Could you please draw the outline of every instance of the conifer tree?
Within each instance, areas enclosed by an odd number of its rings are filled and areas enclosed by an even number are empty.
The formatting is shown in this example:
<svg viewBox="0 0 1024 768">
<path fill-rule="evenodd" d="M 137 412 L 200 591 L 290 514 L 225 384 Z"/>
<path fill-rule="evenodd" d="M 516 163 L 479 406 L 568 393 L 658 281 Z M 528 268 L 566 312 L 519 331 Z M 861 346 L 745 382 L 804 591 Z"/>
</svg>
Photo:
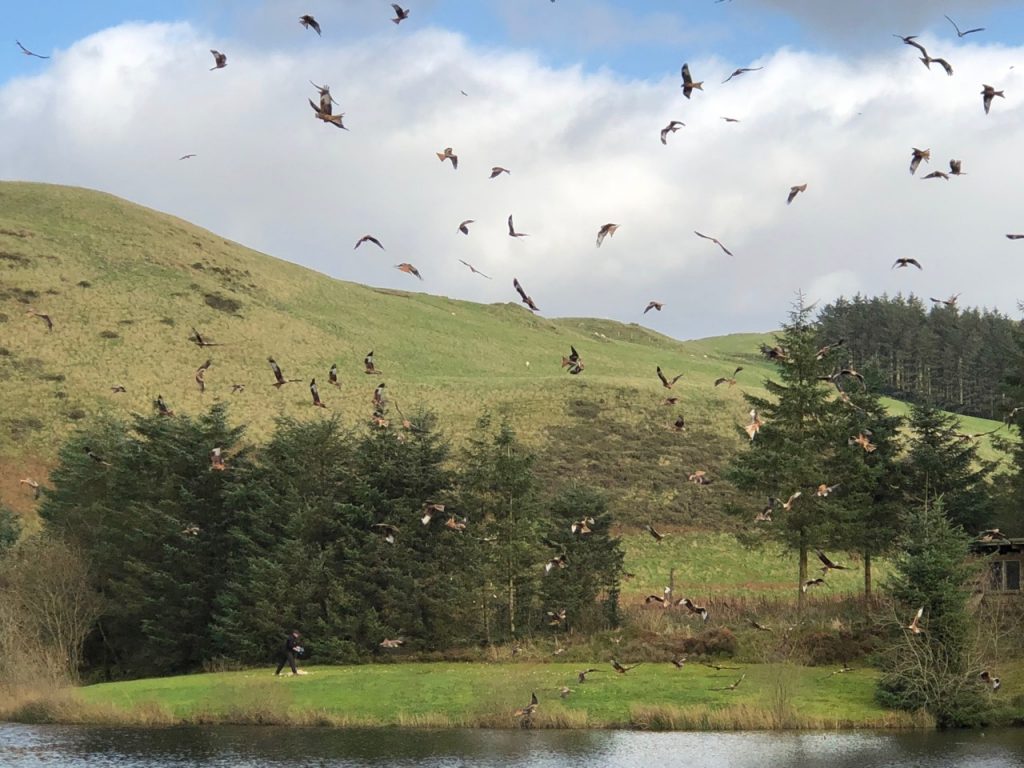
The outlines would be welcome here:
<svg viewBox="0 0 1024 768">
<path fill-rule="evenodd" d="M 987 527 L 993 513 L 992 497 L 986 481 L 996 467 L 995 462 L 982 460 L 973 441 L 962 436 L 959 421 L 955 416 L 944 413 L 931 405 L 916 405 L 912 407 L 909 423 L 911 434 L 903 467 L 904 482 L 908 502 L 915 505 L 932 504 L 941 496 L 943 509 L 953 524 L 973 533 Z"/>
<path fill-rule="evenodd" d="M 811 308 L 803 305 L 802 296 L 791 313 L 789 322 L 775 340 L 775 350 L 764 350 L 775 359 L 777 378 L 764 381 L 769 397 L 745 396 L 762 424 L 748 449 L 738 453 L 728 473 L 738 488 L 763 498 L 772 497 L 785 500 L 798 491 L 802 494 L 787 512 L 777 505 L 771 523 L 765 524 L 766 535 L 798 554 L 800 584 L 808 580 L 808 551 L 836 540 L 842 527 L 844 509 L 830 498 L 818 498 L 813 491 L 822 483 L 834 483 L 844 462 L 844 454 L 860 449 L 850 446 L 842 411 L 846 406 L 835 398 L 823 379 L 834 373 L 830 353 L 820 354 L 816 327 L 810 319 Z M 797 591 L 802 605 L 804 591 Z"/>
</svg>

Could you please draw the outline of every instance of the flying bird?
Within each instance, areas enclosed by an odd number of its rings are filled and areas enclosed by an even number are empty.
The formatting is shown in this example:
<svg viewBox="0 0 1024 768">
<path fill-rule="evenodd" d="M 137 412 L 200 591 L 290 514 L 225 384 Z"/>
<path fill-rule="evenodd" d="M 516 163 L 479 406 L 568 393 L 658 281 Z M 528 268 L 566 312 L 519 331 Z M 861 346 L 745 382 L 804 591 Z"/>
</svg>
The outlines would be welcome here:
<svg viewBox="0 0 1024 768">
<path fill-rule="evenodd" d="M 985 114 L 989 114 L 989 112 L 993 98 L 997 96 L 1005 98 L 1003 90 L 995 90 L 993 86 L 987 85 L 983 85 L 983 90 L 981 93 L 983 96 L 983 105 Z"/>
<path fill-rule="evenodd" d="M 518 278 L 514 278 L 513 285 L 515 289 L 519 294 L 521 298 L 521 302 L 527 305 L 531 311 L 539 311 L 539 307 L 535 303 L 531 297 L 527 294 L 517 279 Z"/>
<path fill-rule="evenodd" d="M 321 34 L 321 29 L 320 25 L 312 15 L 306 14 L 299 17 L 299 23 L 306 29 L 312 28 L 320 37 Z"/>
<path fill-rule="evenodd" d="M 697 485 L 709 485 L 713 483 L 713 481 L 707 474 L 706 470 L 696 470 L 689 474 L 687 480 Z"/>
<path fill-rule="evenodd" d="M 515 231 L 512 214 L 510 214 L 507 221 L 508 227 L 508 235 L 515 238 L 529 236 L 528 234 Z"/>
<path fill-rule="evenodd" d="M 53 328 L 53 323 L 51 318 L 48 314 L 37 311 L 31 307 L 27 310 L 26 314 L 37 318 L 41 320 L 45 323 L 48 332 L 52 332 Z"/>
<path fill-rule="evenodd" d="M 16 39 L 16 44 L 24 55 L 32 57 L 36 57 L 42 59 L 49 59 L 51 56 L 43 56 L 35 53 L 31 51 L 24 46 L 18 41 Z"/>
<path fill-rule="evenodd" d="M 680 414 L 674 422 L 671 427 L 672 431 L 679 432 L 684 432 L 686 427 L 684 415 Z"/>
<path fill-rule="evenodd" d="M 615 671 L 620 674 L 624 674 L 640 665 L 639 663 L 628 667 L 624 666 L 614 658 L 609 661 Z"/>
<path fill-rule="evenodd" d="M 799 185 L 791 186 L 787 199 L 787 204 L 791 204 L 798 194 L 806 191 L 807 187 L 806 183 Z"/>
<path fill-rule="evenodd" d="M 724 383 L 731 387 L 736 384 L 736 375 L 743 370 L 742 366 L 735 367 L 735 369 L 731 377 L 720 377 L 715 380 L 714 384 L 715 388 Z"/>
<path fill-rule="evenodd" d="M 918 635 L 925 631 L 918 625 L 923 615 L 924 606 L 922 606 L 917 611 L 911 623 L 906 627 L 913 635 Z"/>
<path fill-rule="evenodd" d="M 105 466 L 112 466 L 111 463 L 105 460 L 100 456 L 93 451 L 90 447 L 84 445 L 83 449 L 86 455 L 93 461 L 98 464 Z"/>
<path fill-rule="evenodd" d="M 210 48 L 210 53 L 213 55 L 215 63 L 214 67 L 211 67 L 210 71 L 226 67 L 227 62 L 227 58 L 226 54 L 220 52 Z"/>
<path fill-rule="evenodd" d="M 458 228 L 458 231 L 465 235 L 469 235 L 469 224 L 475 223 L 475 220 L 465 220 L 461 222 Z"/>
<path fill-rule="evenodd" d="M 315 378 L 312 378 L 309 386 L 314 407 L 326 408 L 326 405 L 321 401 L 317 384 Z"/>
<path fill-rule="evenodd" d="M 1024 234 L 1006 234 L 1005 237 L 1011 240 L 1017 240 L 1024 239 Z"/>
<path fill-rule="evenodd" d="M 518 709 L 513 713 L 515 717 L 529 718 L 535 711 L 539 704 L 536 694 L 534 692 L 531 697 L 531 701 L 529 705 Z"/>
<path fill-rule="evenodd" d="M 709 240 L 713 242 L 721 248 L 728 256 L 734 256 L 717 238 L 703 234 L 698 231 L 695 231 L 695 234 L 700 237 Z"/>
<path fill-rule="evenodd" d="M 724 116 L 722 116 L 721 119 L 728 123 L 738 123 L 741 121 L 735 118 Z"/>
<path fill-rule="evenodd" d="M 197 154 L 193 153 L 189 153 L 179 157 L 179 160 L 185 160 L 193 158 L 197 156 Z"/>
<path fill-rule="evenodd" d="M 409 263 L 402 263 L 394 266 L 395 268 L 403 272 L 413 275 L 422 281 L 423 279 L 416 267 Z"/>
<path fill-rule="evenodd" d="M 574 521 L 571 525 L 571 532 L 574 534 L 584 535 L 592 532 L 591 526 L 595 524 L 595 519 L 592 517 L 585 517 L 578 521 Z"/>
<path fill-rule="evenodd" d="M 585 683 L 587 675 L 595 672 L 599 672 L 601 670 L 594 668 L 589 668 L 591 669 L 582 670 L 577 673 L 577 679 L 579 684 Z"/>
<path fill-rule="evenodd" d="M 656 366 L 656 373 L 661 382 L 663 387 L 670 390 L 678 380 L 683 377 L 682 372 L 669 380 L 663 372 L 660 366 Z"/>
<path fill-rule="evenodd" d="M 916 35 L 908 36 L 902 36 L 894 33 L 894 36 L 902 40 L 904 44 L 917 48 L 922 53 L 923 57 L 927 58 L 928 54 L 925 48 L 921 44 L 916 42 Z"/>
<path fill-rule="evenodd" d="M 126 393 L 127 391 L 125 386 L 119 384 L 111 386 L 111 392 L 115 394 L 120 393 Z"/>
<path fill-rule="evenodd" d="M 201 394 L 205 392 L 205 374 L 206 372 L 212 364 L 212 359 L 207 359 L 204 363 L 197 368 L 194 375 L 194 379 Z"/>
<path fill-rule="evenodd" d="M 733 71 L 727 79 L 723 81 L 722 80 L 723 84 L 728 82 L 732 79 L 741 75 L 748 72 L 758 71 L 764 68 L 762 67 L 758 67 L 754 68 L 739 68 Z"/>
<path fill-rule="evenodd" d="M 654 538 L 656 542 L 660 542 L 669 534 L 663 534 L 658 531 L 650 524 L 645 524 L 645 530 Z"/>
<path fill-rule="evenodd" d="M 607 236 L 614 236 L 615 233 L 620 226 L 620 225 L 612 223 L 608 223 L 601 226 L 597 234 L 596 243 L 597 247 L 600 247 Z"/>
<path fill-rule="evenodd" d="M 911 175 L 915 174 L 922 160 L 926 162 L 930 161 L 930 149 L 924 149 L 912 148 L 912 159 L 910 165 L 910 171 Z"/>
<path fill-rule="evenodd" d="M 437 152 L 435 153 L 441 162 L 443 163 L 446 159 L 451 161 L 453 170 L 456 170 L 458 165 L 458 156 L 453 153 L 453 149 L 451 147 L 447 147 L 441 152 Z"/>
<path fill-rule="evenodd" d="M 318 106 L 311 98 L 308 102 L 313 110 L 316 118 L 326 123 L 332 124 L 344 130 L 349 130 L 343 123 L 344 113 L 333 114 L 329 107 L 326 111 L 322 106 Z"/>
<path fill-rule="evenodd" d="M 961 31 L 955 22 L 946 14 L 945 17 L 954 27 L 960 39 L 967 35 L 973 33 L 983 31 L 986 29 L 984 28 L 975 28 L 969 29 L 965 31 Z"/>
<path fill-rule="evenodd" d="M 491 172 L 489 178 L 493 179 L 497 177 L 503 173 L 510 174 L 509 170 L 503 167 L 497 166 L 491 168 Z"/>
<path fill-rule="evenodd" d="M 905 268 L 912 265 L 920 270 L 924 269 L 916 259 L 901 257 L 896 259 L 891 269 L 900 268 Z"/>
<path fill-rule="evenodd" d="M 410 9 L 404 9 L 396 3 L 392 3 L 392 7 L 396 15 L 391 21 L 397 25 L 408 18 L 410 13 Z"/>
<path fill-rule="evenodd" d="M 832 485 L 821 483 L 816 487 L 816 497 L 827 497 L 840 486 L 840 482 Z"/>
<path fill-rule="evenodd" d="M 396 638 L 384 638 L 379 644 L 380 647 L 387 649 L 395 649 L 401 647 L 405 643 L 405 639 L 401 636 Z"/>
<path fill-rule="evenodd" d="M 169 408 L 159 393 L 153 404 L 160 416 L 169 417 L 175 415 L 173 410 Z"/>
<path fill-rule="evenodd" d="M 396 537 L 399 532 L 399 528 L 393 525 L 384 523 L 378 523 L 371 526 L 373 528 L 377 528 L 382 535 L 382 539 L 389 544 L 394 545 L 396 541 Z M 383 646 L 386 647 L 394 647 L 392 646 Z"/>
<path fill-rule="evenodd" d="M 926 55 L 920 59 L 930 71 L 930 63 L 936 63 L 940 64 L 948 76 L 953 76 L 953 69 L 950 63 L 943 58 L 937 57 L 931 57 Z"/>
<path fill-rule="evenodd" d="M 459 260 L 462 264 L 469 268 L 472 273 L 477 274 L 487 279 L 492 279 L 491 277 L 483 273 L 477 269 L 471 264 L 459 258 Z"/>
<path fill-rule="evenodd" d="M 710 690 L 717 691 L 735 691 L 745 678 L 745 673 L 743 673 L 736 681 L 731 684 L 724 687 L 713 688 Z"/>
<path fill-rule="evenodd" d="M 952 295 L 947 299 L 942 299 L 931 297 L 930 300 L 935 303 L 942 304 L 949 308 L 955 308 L 958 298 L 960 293 Z"/>
<path fill-rule="evenodd" d="M 569 373 L 575 375 L 580 373 L 585 368 L 584 364 L 575 347 L 571 345 L 570 348 L 571 351 L 568 357 L 562 357 L 562 368 L 569 368 Z"/>
<path fill-rule="evenodd" d="M 808 589 L 827 585 L 825 580 L 821 577 L 809 580 L 803 583 L 801 587 L 802 592 L 806 593 Z"/>
<path fill-rule="evenodd" d="M 353 249 L 358 249 L 364 242 L 368 242 L 372 243 L 377 246 L 382 250 L 385 250 L 379 239 L 373 236 L 369 235 L 365 235 L 358 239 Z"/>
<path fill-rule="evenodd" d="M 279 389 L 286 384 L 301 381 L 298 379 L 285 379 L 281 369 L 273 357 L 268 357 L 267 360 L 271 367 L 275 378 L 275 382 L 272 386 Z"/>
<path fill-rule="evenodd" d="M 703 90 L 703 81 L 694 81 L 691 76 L 687 62 L 683 64 L 681 70 L 681 75 L 683 82 L 681 86 L 684 95 L 688 100 L 691 96 L 691 94 L 694 89 Z"/>
<path fill-rule="evenodd" d="M 842 565 L 835 563 L 828 558 L 827 555 L 820 550 L 816 550 L 816 555 L 823 565 L 822 571 L 823 575 L 827 575 L 830 570 L 848 570 L 847 566 Z"/>
<path fill-rule="evenodd" d="M 677 120 L 672 120 L 669 124 L 660 131 L 660 140 L 663 145 L 667 145 L 667 137 L 669 133 L 675 133 L 681 127 L 685 127 L 685 123 Z"/>
<path fill-rule="evenodd" d="M 645 599 L 645 604 L 649 604 L 653 602 L 657 602 L 665 609 L 669 608 L 672 604 L 672 587 L 666 586 L 663 591 L 663 595 L 648 595 Z"/>
<path fill-rule="evenodd" d="M 420 521 L 423 525 L 428 525 L 436 514 L 443 514 L 445 510 L 445 505 L 440 503 L 424 502 L 423 509 Z"/>
<path fill-rule="evenodd" d="M 644 315 L 652 309 L 660 312 L 664 306 L 664 302 L 653 301 L 652 299 L 647 305 L 643 313 Z"/>
<path fill-rule="evenodd" d="M 188 339 L 201 348 L 216 346 L 223 346 L 223 343 L 214 343 L 204 336 L 194 327 L 191 328 L 192 333 Z"/>
<path fill-rule="evenodd" d="M 549 560 L 544 566 L 545 574 L 550 573 L 554 568 L 563 569 L 568 566 L 568 560 L 565 554 L 563 553 Z"/>
<path fill-rule="evenodd" d="M 689 612 L 700 616 L 703 622 L 706 622 L 708 617 L 708 610 L 702 606 L 697 606 L 688 598 L 684 597 L 676 603 L 686 608 Z"/>
<path fill-rule="evenodd" d="M 19 484 L 26 485 L 32 490 L 34 499 L 38 499 L 40 495 L 40 485 L 37 481 L 30 477 L 19 479 Z"/>
<path fill-rule="evenodd" d="M 877 450 L 877 446 L 872 443 L 868 434 L 861 432 L 855 437 L 848 438 L 848 445 L 856 445 L 861 446 L 865 453 L 871 453 Z"/>
<path fill-rule="evenodd" d="M 998 691 L 1001 686 L 1000 678 L 993 675 L 987 670 L 983 670 L 978 677 L 984 682 L 990 685 L 993 692 Z"/>
<path fill-rule="evenodd" d="M 936 170 L 922 177 L 922 180 L 930 179 L 935 178 L 941 178 L 948 181 L 950 176 L 944 172 Z"/>
<path fill-rule="evenodd" d="M 210 469 L 216 471 L 222 471 L 226 470 L 225 458 L 221 447 L 215 447 L 210 450 L 209 457 L 211 466 Z"/>
<path fill-rule="evenodd" d="M 950 169 L 949 173 L 956 176 L 967 175 L 961 171 L 962 166 L 962 162 L 960 160 L 952 159 L 949 162 Z"/>
</svg>

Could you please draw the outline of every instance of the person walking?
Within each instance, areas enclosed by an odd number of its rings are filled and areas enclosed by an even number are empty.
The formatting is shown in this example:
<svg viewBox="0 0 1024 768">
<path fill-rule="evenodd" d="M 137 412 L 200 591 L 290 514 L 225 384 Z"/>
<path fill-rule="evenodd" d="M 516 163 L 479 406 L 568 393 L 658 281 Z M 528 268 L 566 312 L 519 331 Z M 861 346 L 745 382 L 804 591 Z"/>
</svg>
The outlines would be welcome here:
<svg viewBox="0 0 1024 768">
<path fill-rule="evenodd" d="M 279 652 L 278 656 L 279 662 L 274 676 L 279 676 L 286 662 L 290 667 L 293 675 L 299 675 L 300 673 L 296 665 L 296 656 L 302 653 L 303 649 L 301 645 L 301 635 L 298 630 L 294 630 L 286 636 L 284 644 Z"/>
</svg>

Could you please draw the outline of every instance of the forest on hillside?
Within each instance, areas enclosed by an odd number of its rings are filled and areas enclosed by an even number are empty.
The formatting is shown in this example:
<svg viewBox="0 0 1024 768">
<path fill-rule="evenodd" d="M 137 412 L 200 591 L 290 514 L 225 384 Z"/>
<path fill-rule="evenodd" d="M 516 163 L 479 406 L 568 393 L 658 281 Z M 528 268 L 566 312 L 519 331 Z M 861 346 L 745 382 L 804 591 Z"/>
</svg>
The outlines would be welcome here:
<svg viewBox="0 0 1024 768">
<path fill-rule="evenodd" d="M 851 299 L 841 298 L 821 309 L 817 319 L 820 327 L 819 339 L 822 344 L 844 340 L 844 351 L 837 357 L 841 364 L 855 368 L 868 377 L 873 388 L 881 394 L 914 403 L 928 403 L 949 412 L 1001 420 L 1013 406 L 1005 390 L 1006 380 L 1014 366 L 1016 322 L 996 311 L 976 308 L 960 308 L 955 297 L 925 299 L 911 295 L 867 297 L 858 294 Z"/>
</svg>

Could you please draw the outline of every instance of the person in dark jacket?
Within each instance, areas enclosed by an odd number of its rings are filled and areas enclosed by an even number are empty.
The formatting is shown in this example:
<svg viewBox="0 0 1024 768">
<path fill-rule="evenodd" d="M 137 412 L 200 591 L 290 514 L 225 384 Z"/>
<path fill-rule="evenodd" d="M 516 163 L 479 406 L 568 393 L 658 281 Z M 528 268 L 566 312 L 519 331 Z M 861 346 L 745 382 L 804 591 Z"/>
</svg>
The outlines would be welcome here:
<svg viewBox="0 0 1024 768">
<path fill-rule="evenodd" d="M 279 676 L 285 664 L 288 663 L 294 676 L 300 674 L 296 665 L 296 656 L 302 653 L 303 649 L 301 645 L 301 636 L 299 630 L 294 630 L 286 636 L 284 644 L 280 651 L 278 656 L 279 662 L 276 670 L 275 675 Z"/>
</svg>

